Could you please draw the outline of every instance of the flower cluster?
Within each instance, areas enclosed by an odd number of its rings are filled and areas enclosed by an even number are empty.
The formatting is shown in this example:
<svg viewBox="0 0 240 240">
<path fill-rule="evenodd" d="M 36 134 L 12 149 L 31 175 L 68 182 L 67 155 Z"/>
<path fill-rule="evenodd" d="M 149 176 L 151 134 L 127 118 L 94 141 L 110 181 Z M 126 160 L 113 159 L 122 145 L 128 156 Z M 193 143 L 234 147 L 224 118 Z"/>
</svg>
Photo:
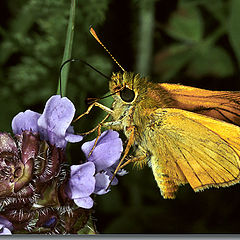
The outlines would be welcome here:
<svg viewBox="0 0 240 240">
<path fill-rule="evenodd" d="M 113 176 L 112 171 L 114 170 L 114 166 L 118 161 L 121 155 L 123 149 L 122 146 L 122 142 L 117 132 L 111 130 L 103 132 L 99 138 L 95 147 L 90 156 L 89 155 L 94 146 L 95 140 L 87 142 L 82 145 L 82 149 L 87 159 L 86 163 L 79 165 L 75 165 L 71 166 L 71 177 L 69 183 L 69 195 L 79 207 L 87 208 L 91 208 L 93 205 L 93 199 L 89 196 L 93 193 L 100 195 L 108 192 L 107 188 L 110 183 L 110 181 Z M 112 181 L 112 185 L 114 185 L 118 182 L 116 178 Z"/>
<path fill-rule="evenodd" d="M 72 126 L 70 126 L 75 113 L 75 107 L 69 99 L 55 95 L 47 101 L 43 114 L 41 114 L 28 110 L 20 113 L 13 118 L 12 125 L 13 132 L 15 135 L 13 139 L 8 133 L 0 133 L 0 225 L 2 234 L 8 234 L 12 231 L 17 233 L 38 232 L 71 233 L 76 233 L 79 227 L 83 227 L 87 220 L 90 213 L 88 209 L 92 209 L 93 203 L 92 194 L 104 194 L 108 192 L 107 188 L 113 176 L 113 172 L 117 165 L 123 149 L 121 140 L 117 132 L 110 130 L 103 132 L 95 145 L 95 140 L 82 144 L 82 150 L 86 157 L 87 162 L 77 165 L 68 166 L 66 159 L 66 146 L 68 142 L 80 142 L 83 138 L 82 136 L 75 134 Z M 111 183 L 113 185 L 117 184 L 116 176 Z M 122 171 L 122 175 L 126 173 Z"/>
</svg>

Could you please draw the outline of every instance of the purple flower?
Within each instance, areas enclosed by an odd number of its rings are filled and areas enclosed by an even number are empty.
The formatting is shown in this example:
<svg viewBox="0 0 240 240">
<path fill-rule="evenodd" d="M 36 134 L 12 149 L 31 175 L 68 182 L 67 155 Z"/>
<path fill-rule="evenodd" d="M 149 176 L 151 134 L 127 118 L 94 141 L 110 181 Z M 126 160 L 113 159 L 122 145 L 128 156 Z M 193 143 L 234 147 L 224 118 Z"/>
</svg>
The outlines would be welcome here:
<svg viewBox="0 0 240 240">
<path fill-rule="evenodd" d="M 111 180 L 114 171 L 123 150 L 122 143 L 118 133 L 112 130 L 108 130 L 101 134 L 93 151 L 89 157 L 88 156 L 94 145 L 95 140 L 87 142 L 82 145 L 82 149 L 86 156 L 87 162 L 83 164 L 79 165 L 75 165 L 71 167 L 71 175 L 68 187 L 66 190 L 70 198 L 80 207 L 87 208 L 91 208 L 93 205 L 93 201 L 90 196 L 93 193 L 100 195 L 107 193 L 110 190 L 106 190 Z M 112 185 L 117 184 L 117 180 L 115 177 Z"/>
<path fill-rule="evenodd" d="M 13 230 L 13 226 L 11 222 L 9 222 L 5 217 L 4 219 L 1 215 L 0 217 L 0 235 L 9 235 L 13 234 L 10 232 Z"/>
<path fill-rule="evenodd" d="M 110 189 L 106 190 L 109 184 L 111 179 L 112 179 L 113 173 L 117 165 L 118 165 L 119 159 L 123 150 L 122 141 L 119 137 L 118 131 L 109 130 L 102 133 L 98 140 L 96 145 L 92 153 L 88 158 L 88 156 L 95 143 L 95 140 L 87 142 L 82 145 L 82 149 L 88 161 L 94 163 L 96 168 L 96 185 L 94 193 L 99 195 L 107 193 Z M 116 185 L 118 181 L 116 177 L 112 181 L 111 185 Z"/>
<path fill-rule="evenodd" d="M 88 158 L 88 156 L 94 145 L 95 141 L 95 139 L 91 141 L 87 142 L 82 145 L 82 149 L 88 161 L 94 163 L 96 167 L 96 171 L 99 172 L 102 170 L 106 170 L 118 161 L 120 157 L 123 150 L 122 144 L 122 140 L 119 137 L 119 136 L 118 132 L 112 130 L 108 130 L 108 131 L 103 132 L 99 138 L 95 147 L 92 153 Z"/>
<path fill-rule="evenodd" d="M 110 191 L 110 189 L 107 190 L 108 185 L 109 186 L 111 178 L 110 175 L 108 175 L 106 171 L 101 171 L 103 172 L 96 173 L 95 177 L 96 179 L 96 183 L 94 191 L 95 194 L 100 195 L 106 194 L 106 193 Z"/>
<path fill-rule="evenodd" d="M 73 199 L 76 205 L 83 208 L 90 209 L 93 205 L 93 201 L 91 197 L 90 196 L 93 192 L 95 188 L 95 186 L 96 180 L 94 176 L 95 172 L 95 165 L 91 162 L 86 162 L 86 163 L 79 165 L 72 165 L 71 168 L 71 174 L 70 179 L 68 185 L 67 193 L 70 198 Z"/>
<path fill-rule="evenodd" d="M 73 129 L 70 125 L 73 119 L 75 112 L 75 108 L 73 104 L 69 99 L 65 97 L 61 98 L 60 95 L 53 95 L 47 102 L 44 109 L 43 114 L 36 113 L 30 110 L 26 110 L 25 112 L 21 112 L 14 117 L 12 121 L 12 129 L 15 134 L 21 134 L 23 130 L 28 130 L 34 132 L 39 133 L 41 138 L 42 139 L 50 142 L 50 144 L 55 145 L 59 148 L 65 148 L 68 141 L 69 142 L 77 142 L 81 141 L 83 137 L 79 135 L 75 135 Z"/>
<path fill-rule="evenodd" d="M 25 112 L 21 112 L 14 117 L 12 121 L 12 127 L 14 134 L 17 134 L 19 135 L 23 132 L 21 131 L 27 130 L 36 133 L 38 132 L 38 129 L 37 122 L 41 114 L 34 112 L 30 110 L 26 110 Z"/>
</svg>

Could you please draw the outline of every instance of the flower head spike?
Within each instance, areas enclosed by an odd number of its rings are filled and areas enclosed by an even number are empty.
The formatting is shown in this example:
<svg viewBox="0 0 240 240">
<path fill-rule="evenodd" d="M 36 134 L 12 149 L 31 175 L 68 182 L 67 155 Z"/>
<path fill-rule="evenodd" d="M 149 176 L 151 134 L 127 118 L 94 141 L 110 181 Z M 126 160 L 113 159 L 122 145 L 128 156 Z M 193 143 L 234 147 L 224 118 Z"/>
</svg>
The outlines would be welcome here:
<svg viewBox="0 0 240 240">
<path fill-rule="evenodd" d="M 67 142 L 76 142 L 81 141 L 83 137 L 74 134 L 73 128 L 70 124 L 74 116 L 75 108 L 71 101 L 57 95 L 51 97 L 46 104 L 43 115 L 29 110 L 22 112 L 15 116 L 12 122 L 14 137 L 7 133 L 0 133 L 0 215 L 12 223 L 13 230 L 0 223 L 0 228 L 4 233 L 10 230 L 14 233 L 28 232 L 32 233 L 36 232 L 63 233 L 75 231 L 74 227 L 78 220 L 74 220 L 83 214 L 88 218 L 89 212 L 80 212 L 66 194 L 64 189 L 68 181 L 69 175 L 68 165 L 66 161 L 65 149 Z M 84 196 L 85 207 L 91 199 Z M 94 182 L 92 192 L 94 191 L 95 181 L 95 177 Z M 95 165 L 91 163 L 94 168 L 93 172 L 95 172 Z"/>
<path fill-rule="evenodd" d="M 118 133 L 111 130 L 103 132 L 94 146 L 95 140 L 83 144 L 82 148 L 88 161 L 82 164 L 69 166 L 66 160 L 66 146 L 67 142 L 78 142 L 82 140 L 83 136 L 75 135 L 71 125 L 75 112 L 75 108 L 71 101 L 66 98 L 55 95 L 48 100 L 42 114 L 37 113 L 29 110 L 22 112 L 15 116 L 12 122 L 12 126 L 15 136 L 5 133 L 0 133 L 0 213 L 11 225 L 7 225 L 1 222 L 0 217 L 0 229 L 4 233 L 21 233 L 25 232 L 34 233 L 77 233 L 78 229 L 84 227 L 88 220 L 94 203 L 92 197 L 93 194 L 104 194 L 108 192 L 107 188 L 110 183 L 114 171 L 123 150 L 122 143 Z M 117 184 L 117 180 L 115 177 L 111 185 Z"/>
</svg>

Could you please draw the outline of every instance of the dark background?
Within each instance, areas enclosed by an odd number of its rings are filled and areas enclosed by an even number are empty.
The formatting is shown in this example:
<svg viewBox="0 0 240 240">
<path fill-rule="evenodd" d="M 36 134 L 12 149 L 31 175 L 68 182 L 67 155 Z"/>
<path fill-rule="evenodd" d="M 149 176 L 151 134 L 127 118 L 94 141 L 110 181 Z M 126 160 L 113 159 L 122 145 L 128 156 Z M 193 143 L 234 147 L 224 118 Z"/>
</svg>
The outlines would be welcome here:
<svg viewBox="0 0 240 240">
<path fill-rule="evenodd" d="M 177 83 L 215 90 L 240 90 L 239 72 L 240 54 L 240 0 L 173 0 L 169 1 L 161 0 L 118 0 L 89 1 L 79 0 L 77 3 L 74 42 L 72 56 L 85 60 L 105 74 L 110 76 L 112 71 L 120 71 L 118 67 L 88 32 L 89 25 L 93 25 L 99 36 L 114 56 L 127 71 L 134 71 L 150 77 L 152 81 Z M 11 131 L 11 119 L 19 112 L 28 109 L 41 112 L 47 99 L 56 92 L 59 73 L 64 47 L 70 5 L 70 1 L 58 0 L 30 0 L 26 1 L 14 0 L 0 1 L 0 113 L 1 131 Z M 176 200 L 164 200 L 161 196 L 150 169 L 137 170 L 128 165 L 129 174 L 119 179 L 119 184 L 108 194 L 96 197 L 95 209 L 93 216 L 99 233 L 240 233 L 239 209 L 240 197 L 240 185 L 218 189 L 210 189 L 196 194 L 189 186 L 180 187 Z M 86 109 L 85 98 L 90 97 L 100 97 L 108 92 L 108 83 L 104 78 L 80 63 L 71 64 L 67 95 L 74 103 L 77 109 L 77 114 L 81 114 Z M 87 131 L 97 124 L 103 115 L 97 108 L 89 117 L 82 119 L 74 125 L 78 132 Z M 71 158 L 73 163 L 79 163 L 79 143 L 71 147 Z M 109 97 L 103 102 L 108 105 L 112 103 Z"/>
</svg>

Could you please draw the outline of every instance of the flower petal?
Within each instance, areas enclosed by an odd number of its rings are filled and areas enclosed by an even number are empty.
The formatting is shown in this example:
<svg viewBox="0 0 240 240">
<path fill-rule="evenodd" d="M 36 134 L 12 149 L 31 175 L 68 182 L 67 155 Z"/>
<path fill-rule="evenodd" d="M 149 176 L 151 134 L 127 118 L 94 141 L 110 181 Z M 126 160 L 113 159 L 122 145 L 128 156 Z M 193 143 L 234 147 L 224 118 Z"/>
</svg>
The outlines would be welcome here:
<svg viewBox="0 0 240 240">
<path fill-rule="evenodd" d="M 13 118 L 12 123 L 12 129 L 14 134 L 20 134 L 23 132 L 21 131 L 28 130 L 34 132 L 38 132 L 38 129 L 37 122 L 40 116 L 40 114 L 36 112 L 29 110 L 24 111 L 26 112 L 21 112 L 19 113 Z"/>
<path fill-rule="evenodd" d="M 11 231 L 3 225 L 1 223 L 0 225 L 0 235 L 12 235 Z"/>
<path fill-rule="evenodd" d="M 123 150 L 122 144 L 122 140 L 119 137 L 119 136 L 118 132 L 112 130 L 108 130 L 108 131 L 103 132 L 99 138 L 95 148 L 94 149 L 91 155 L 88 159 L 88 161 L 94 162 L 97 172 L 104 170 L 112 165 L 117 161 L 118 161 L 120 157 Z M 82 149 L 86 157 L 88 157 L 88 155 L 93 147 L 96 140 L 92 140 L 94 141 L 87 142 L 82 145 Z"/>
<path fill-rule="evenodd" d="M 74 134 L 74 130 L 73 126 L 69 126 L 66 132 L 65 139 L 67 142 L 75 143 L 76 142 L 80 142 L 83 138 L 83 136 L 76 134 Z"/>
<path fill-rule="evenodd" d="M 128 172 L 128 171 L 124 169 L 120 169 L 117 173 L 118 176 L 123 176 L 129 173 Z"/>
<path fill-rule="evenodd" d="M 65 139 L 66 132 L 70 125 L 75 113 L 75 108 L 73 104 L 69 99 L 65 97 L 61 98 L 61 96 L 59 95 L 55 95 L 50 98 L 47 102 L 43 113 L 39 119 L 38 120 L 39 131 L 42 138 L 49 141 L 51 144 L 55 145 L 60 148 L 64 148 L 65 147 L 67 143 Z"/>
<path fill-rule="evenodd" d="M 106 173 L 107 172 L 103 172 L 101 173 L 97 173 L 95 176 L 96 180 L 96 184 L 94 192 L 95 194 L 102 195 L 107 193 L 111 190 L 106 190 L 110 182 L 110 178 L 109 177 Z"/>
<path fill-rule="evenodd" d="M 65 140 L 68 142 L 75 143 L 76 142 L 80 142 L 83 138 L 83 136 L 75 134 L 70 133 L 66 133 Z"/>
<path fill-rule="evenodd" d="M 0 224 L 11 230 L 13 230 L 13 226 L 11 222 L 7 219 L 1 216 L 0 217 Z"/>
<path fill-rule="evenodd" d="M 89 162 L 79 165 L 72 165 L 71 168 L 71 176 L 69 182 L 67 191 L 70 198 L 73 199 L 87 197 L 93 193 L 95 186 L 96 181 L 94 176 L 95 172 L 95 167 L 93 163 Z"/>
<path fill-rule="evenodd" d="M 83 197 L 85 198 L 80 198 L 74 199 L 75 204 L 80 207 L 87 209 L 88 209 L 92 208 L 93 204 L 93 201 L 91 197 Z"/>
<path fill-rule="evenodd" d="M 67 132 L 65 139 L 67 142 L 76 143 L 76 142 L 80 142 L 83 138 L 83 136 L 75 134 L 68 134 Z"/>
</svg>

